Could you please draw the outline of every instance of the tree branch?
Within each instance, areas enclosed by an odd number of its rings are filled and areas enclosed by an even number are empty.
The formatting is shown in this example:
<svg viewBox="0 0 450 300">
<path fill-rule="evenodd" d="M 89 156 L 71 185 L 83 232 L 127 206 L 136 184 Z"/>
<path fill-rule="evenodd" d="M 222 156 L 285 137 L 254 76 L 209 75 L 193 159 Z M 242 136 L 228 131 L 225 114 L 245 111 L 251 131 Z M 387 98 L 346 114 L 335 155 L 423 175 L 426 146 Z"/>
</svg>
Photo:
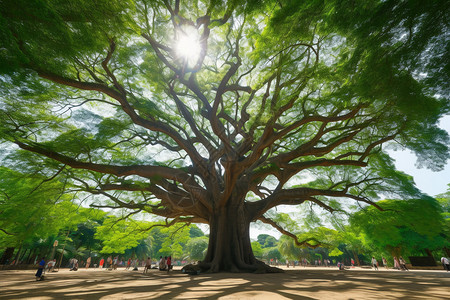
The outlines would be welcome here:
<svg viewBox="0 0 450 300">
<path fill-rule="evenodd" d="M 294 241 L 296 246 L 301 247 L 306 246 L 314 249 L 321 246 L 323 245 L 316 239 L 314 238 L 309 238 L 305 240 L 301 241 L 299 241 L 297 236 L 294 234 L 289 232 L 279 225 L 272 220 L 269 219 L 263 216 L 262 216 L 257 219 L 265 223 L 271 225 L 281 233 L 292 238 Z M 313 245 L 308 242 L 311 241 L 317 242 L 317 244 Z"/>
</svg>

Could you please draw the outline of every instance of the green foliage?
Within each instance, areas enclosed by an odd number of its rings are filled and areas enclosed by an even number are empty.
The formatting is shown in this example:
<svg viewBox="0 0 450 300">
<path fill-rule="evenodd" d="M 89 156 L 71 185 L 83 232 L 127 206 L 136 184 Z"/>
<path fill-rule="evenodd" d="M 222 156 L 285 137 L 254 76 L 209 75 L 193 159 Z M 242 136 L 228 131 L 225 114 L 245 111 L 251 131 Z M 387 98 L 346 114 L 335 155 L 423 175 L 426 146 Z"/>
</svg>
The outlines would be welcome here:
<svg viewBox="0 0 450 300">
<path fill-rule="evenodd" d="M 46 177 L 37 174 L 33 175 L 26 175 L 4 167 L 0 167 L 0 230 L 0 245 L 3 247 L 17 247 L 22 244 L 31 244 L 39 240 L 45 240 L 50 237 L 58 235 L 59 231 L 66 230 L 76 229 L 77 224 L 86 220 L 90 217 L 89 210 L 83 209 L 72 203 L 70 195 L 64 193 L 64 183 L 56 181 L 46 181 Z"/>
<path fill-rule="evenodd" d="M 126 251 L 124 250 L 138 246 L 140 241 L 148 236 L 147 228 L 149 228 L 149 222 L 143 222 L 130 219 L 125 220 L 111 215 L 106 218 L 101 226 L 97 227 L 95 237 L 103 242 L 103 246 L 101 253 L 109 254 L 110 253 L 117 253 L 122 254 Z"/>
<path fill-rule="evenodd" d="M 261 245 L 258 241 L 255 241 L 251 243 L 252 250 L 255 257 L 261 259 L 263 255 L 263 249 Z"/>
<path fill-rule="evenodd" d="M 201 237 L 195 237 L 189 240 L 186 245 L 186 253 L 192 261 L 193 260 L 199 261 L 203 260 L 204 256 L 205 256 L 205 252 L 208 246 L 208 238 L 204 236 L 199 236 Z"/>
<path fill-rule="evenodd" d="M 278 258 L 276 259 L 280 260 L 282 256 L 282 255 L 279 250 L 278 247 L 271 247 L 267 248 L 264 248 L 263 250 L 262 257 L 267 260 Z"/>
<path fill-rule="evenodd" d="M 443 221 L 441 208 L 439 204 L 435 199 L 429 197 L 425 197 L 421 199 L 401 200 L 385 200 L 377 202 L 385 211 L 380 211 L 372 207 L 368 207 L 365 209 L 352 215 L 350 219 L 350 223 L 354 230 L 359 231 L 364 234 L 364 241 L 370 247 L 396 255 L 411 253 L 419 253 L 425 249 L 438 249 L 448 244 L 448 240 L 442 235 Z"/>
<path fill-rule="evenodd" d="M 277 239 L 274 237 L 270 235 L 266 234 L 259 234 L 257 238 L 257 242 L 264 248 L 268 248 L 276 246 L 277 243 Z"/>
<path fill-rule="evenodd" d="M 299 260 L 302 254 L 302 249 L 298 247 L 296 247 L 294 242 L 293 242 L 292 238 L 286 236 L 282 236 L 278 244 L 278 249 L 283 257 L 289 259 Z"/>
<path fill-rule="evenodd" d="M 189 231 L 189 235 L 191 238 L 202 237 L 204 236 L 204 232 L 197 226 L 194 223 L 192 226 L 191 224 Z"/>
<path fill-rule="evenodd" d="M 177 224 L 170 227 L 162 228 L 161 231 L 162 234 L 166 234 L 168 236 L 163 242 L 159 251 L 163 256 L 167 256 L 171 255 L 173 259 L 174 258 L 184 258 L 185 254 L 183 248 L 190 239 L 189 231 L 190 233 L 190 228 L 184 224 Z"/>
</svg>

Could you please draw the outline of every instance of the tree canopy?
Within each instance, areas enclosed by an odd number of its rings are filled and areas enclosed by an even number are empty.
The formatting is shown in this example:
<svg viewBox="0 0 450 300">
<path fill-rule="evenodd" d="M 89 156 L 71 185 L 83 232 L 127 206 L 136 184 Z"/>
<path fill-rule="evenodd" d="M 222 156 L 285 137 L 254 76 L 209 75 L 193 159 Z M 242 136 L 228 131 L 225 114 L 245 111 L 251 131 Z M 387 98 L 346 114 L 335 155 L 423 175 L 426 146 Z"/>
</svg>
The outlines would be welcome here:
<svg viewBox="0 0 450 300">
<path fill-rule="evenodd" d="M 178 222 L 210 224 L 209 246 L 201 268 L 213 271 L 277 271 L 258 263 L 251 250 L 249 223 L 259 220 L 289 234 L 277 221 L 275 207 L 282 205 L 297 206 L 307 201 L 330 212 L 346 211 L 350 202 L 382 208 L 376 202 L 379 195 L 412 198 L 420 194 L 407 175 L 396 170 L 384 148 L 408 148 L 417 154 L 419 165 L 438 170 L 444 166 L 449 156 L 449 135 L 437 127 L 438 120 L 449 111 L 449 83 L 448 6 L 445 1 L 336 1 L 265 0 L 261 1 L 131 1 L 8 0 L 0 2 L 0 98 L 0 136 L 8 152 L 3 153 L 5 164 L 11 168 L 19 155 L 26 162 L 14 167 L 24 170 L 37 170 L 48 177 L 65 177 L 71 190 L 93 194 L 90 203 L 100 208 L 127 208 L 131 215 L 139 211 L 165 218 L 167 226 Z M 292 235 L 298 245 L 309 244 Z"/>
<path fill-rule="evenodd" d="M 373 207 L 369 207 L 352 215 L 350 219 L 353 229 L 363 233 L 365 238 L 363 239 L 370 248 L 377 248 L 380 252 L 384 252 L 396 256 L 404 255 L 407 253 L 418 253 L 420 250 L 441 248 L 450 246 L 449 237 L 445 235 L 444 226 L 444 219 L 442 215 L 442 207 L 435 199 L 429 197 L 422 199 L 396 200 L 385 200 L 377 202 L 385 211 L 374 210 Z"/>
</svg>

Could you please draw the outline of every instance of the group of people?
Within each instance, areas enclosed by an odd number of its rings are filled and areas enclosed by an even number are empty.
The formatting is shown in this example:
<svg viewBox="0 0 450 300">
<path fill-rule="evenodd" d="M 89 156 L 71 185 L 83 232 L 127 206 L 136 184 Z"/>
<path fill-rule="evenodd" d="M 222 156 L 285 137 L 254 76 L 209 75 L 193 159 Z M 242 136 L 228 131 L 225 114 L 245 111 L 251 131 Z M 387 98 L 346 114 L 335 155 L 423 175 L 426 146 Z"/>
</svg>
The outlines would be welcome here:
<svg viewBox="0 0 450 300">
<path fill-rule="evenodd" d="M 127 261 L 126 266 L 126 270 L 129 270 L 131 267 L 133 271 L 138 271 L 139 260 L 137 258 L 135 259 L 129 258 Z"/>
<path fill-rule="evenodd" d="M 161 255 L 158 264 L 158 269 L 161 271 L 165 271 L 169 272 L 173 267 L 172 262 L 172 260 L 171 256 L 167 256 L 163 257 Z M 144 274 L 148 272 L 148 270 L 152 268 L 152 261 L 150 257 L 147 257 L 147 259 L 145 261 L 144 271 L 143 272 Z M 130 261 L 129 259 L 127 266 L 127 268 L 130 263 Z"/>
<path fill-rule="evenodd" d="M 404 260 L 402 256 L 400 256 L 397 260 L 397 257 L 395 256 L 393 257 L 394 265 L 394 269 L 409 271 L 409 270 L 406 265 L 406 261 Z M 376 270 L 378 270 L 378 262 L 375 257 L 372 257 L 371 261 L 372 267 Z M 385 268 L 388 269 L 388 266 L 386 258 L 382 257 L 382 261 Z"/>
<path fill-rule="evenodd" d="M 135 259 L 129 258 L 126 262 L 126 266 L 125 270 L 131 269 L 134 271 L 138 271 L 138 265 L 144 266 L 143 273 L 147 273 L 152 267 L 152 261 L 150 257 L 147 257 L 147 259 L 141 262 L 137 258 Z M 161 271 L 165 271 L 169 272 L 173 268 L 172 261 L 172 256 L 163 256 L 165 257 L 160 256 L 158 263 L 158 269 Z M 113 257 L 107 257 L 106 266 L 103 257 L 100 261 L 99 266 L 101 269 L 104 266 L 110 270 L 114 270 L 117 269 L 117 262 L 118 258 L 111 259 Z"/>
<path fill-rule="evenodd" d="M 165 271 L 169 272 L 173 267 L 172 264 L 172 260 L 171 256 L 166 256 L 164 257 L 160 256 L 159 265 L 159 270 L 161 271 Z"/>
<path fill-rule="evenodd" d="M 56 263 L 56 259 L 54 259 L 50 260 L 46 265 L 45 259 L 43 256 L 42 258 L 38 264 L 38 269 L 35 275 L 37 281 L 42 280 L 44 279 L 44 275 L 45 271 L 50 272 L 57 272 L 53 269 L 55 269 Z"/>
</svg>

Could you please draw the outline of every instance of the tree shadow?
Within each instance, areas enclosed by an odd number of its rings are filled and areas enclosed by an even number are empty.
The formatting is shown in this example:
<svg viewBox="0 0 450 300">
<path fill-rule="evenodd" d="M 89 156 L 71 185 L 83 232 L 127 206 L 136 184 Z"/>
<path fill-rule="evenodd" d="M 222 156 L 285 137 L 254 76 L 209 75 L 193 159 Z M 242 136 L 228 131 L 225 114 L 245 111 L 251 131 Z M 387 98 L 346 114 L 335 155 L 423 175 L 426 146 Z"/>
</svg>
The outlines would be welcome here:
<svg viewBox="0 0 450 300">
<path fill-rule="evenodd" d="M 278 274 L 241 274 L 229 273 L 186 275 L 178 271 L 169 273 L 153 270 L 147 274 L 122 270 L 112 271 L 94 270 L 71 272 L 65 271 L 47 274 L 46 280 L 38 282 L 34 280 L 34 271 L 1 271 L 0 278 L 3 287 L 0 298 L 11 299 L 197 299 L 320 299 L 371 299 L 375 298 L 412 299 L 448 299 L 447 291 L 450 286 L 450 273 L 440 272 L 412 272 L 360 270 L 340 271 L 331 268 L 326 270 L 297 269 Z"/>
</svg>

